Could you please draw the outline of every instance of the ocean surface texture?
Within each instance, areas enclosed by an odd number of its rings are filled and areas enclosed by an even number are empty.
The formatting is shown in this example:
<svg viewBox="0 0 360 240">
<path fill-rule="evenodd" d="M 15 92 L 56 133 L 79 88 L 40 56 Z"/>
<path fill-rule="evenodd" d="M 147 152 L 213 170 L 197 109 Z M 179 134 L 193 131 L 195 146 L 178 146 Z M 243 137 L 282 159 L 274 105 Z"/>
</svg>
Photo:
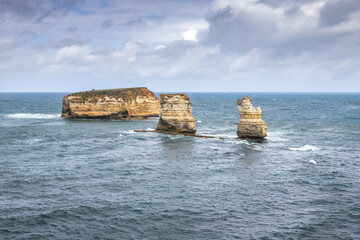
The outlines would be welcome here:
<svg viewBox="0 0 360 240">
<path fill-rule="evenodd" d="M 158 120 L 133 121 L 67 120 L 60 118 L 63 93 L 0 93 L 0 239 L 303 239 L 360 239 L 360 94 L 298 94 L 242 93 L 189 93 L 199 133 L 211 133 L 227 139 L 208 139 L 152 133 L 134 133 L 133 129 L 155 129 Z M 236 139 L 236 130 L 239 119 L 236 100 L 248 95 L 253 98 L 253 105 L 262 107 L 264 120 L 268 127 L 267 141 L 259 142 Z"/>
</svg>

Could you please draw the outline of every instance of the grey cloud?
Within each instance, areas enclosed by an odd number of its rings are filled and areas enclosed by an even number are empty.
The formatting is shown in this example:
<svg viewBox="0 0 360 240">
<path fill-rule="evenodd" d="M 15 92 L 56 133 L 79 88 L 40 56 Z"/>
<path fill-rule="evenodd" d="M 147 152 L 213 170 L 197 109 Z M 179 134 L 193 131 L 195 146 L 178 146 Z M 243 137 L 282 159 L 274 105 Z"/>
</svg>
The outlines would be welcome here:
<svg viewBox="0 0 360 240">
<path fill-rule="evenodd" d="M 34 49 L 36 49 L 39 51 L 43 51 L 49 49 L 60 49 L 64 47 L 73 45 L 82 46 L 86 43 L 85 40 L 80 37 L 76 36 L 67 36 L 69 37 L 64 37 L 56 39 L 53 40 L 45 43 L 42 43 L 34 45 Z"/>
<path fill-rule="evenodd" d="M 146 24 L 144 20 L 140 19 L 134 19 L 132 20 L 127 21 L 123 22 L 121 22 L 120 21 L 119 26 L 137 26 L 144 25 Z"/>
<path fill-rule="evenodd" d="M 292 6 L 288 8 L 285 11 L 285 15 L 291 17 L 301 13 L 300 8 L 299 6 Z"/>
<path fill-rule="evenodd" d="M 74 26 L 70 27 L 69 27 L 66 29 L 70 32 L 76 32 L 78 29 L 78 27 Z"/>
<path fill-rule="evenodd" d="M 295 4 L 300 6 L 301 5 L 305 3 L 312 3 L 320 0 L 260 0 L 257 2 L 263 4 L 268 5 L 274 7 L 279 7 L 281 6 L 290 4 L 291 5 Z"/>
<path fill-rule="evenodd" d="M 244 11 L 239 14 L 234 14 L 231 7 L 227 7 L 218 11 L 218 12 L 208 14 L 207 17 L 209 24 L 209 30 L 202 40 L 207 43 L 212 43 L 219 44 L 224 51 L 228 51 L 245 52 L 254 47 L 260 47 L 269 44 L 271 34 L 274 34 L 274 26 L 269 23 L 264 22 L 260 24 L 253 21 L 253 17 Z"/>
<path fill-rule="evenodd" d="M 23 31 L 20 34 L 19 38 L 24 41 L 25 41 L 37 38 L 38 36 L 35 32 L 27 30 Z"/>
<path fill-rule="evenodd" d="M 85 43 L 85 42 L 81 37 L 73 36 L 71 37 L 66 37 L 58 39 L 56 39 L 50 42 L 50 46 L 53 48 L 61 48 L 66 46 L 75 45 L 84 45 Z"/>
<path fill-rule="evenodd" d="M 18 18 L 23 19 L 33 19 L 37 21 L 40 21 L 45 18 L 52 15 L 61 14 L 65 14 L 69 12 L 77 3 L 81 3 L 84 1 L 82 0 L 34 0 L 0 0 L 0 14 L 9 14 Z"/>
<path fill-rule="evenodd" d="M 320 12 L 320 16 L 321 18 L 320 22 L 322 26 L 331 27 L 341 23 L 350 19 L 350 14 L 356 11 L 360 11 L 360 1 L 358 0 L 336 0 L 334 1 L 328 1 L 321 10 Z"/>
<path fill-rule="evenodd" d="M 129 27 L 140 26 L 144 26 L 146 25 L 146 21 L 140 18 L 136 18 L 138 19 L 133 19 L 125 21 L 119 22 L 117 25 L 121 27 Z M 101 23 L 101 27 L 107 29 L 112 27 L 116 24 L 114 20 L 110 19 L 106 19 Z"/>
<path fill-rule="evenodd" d="M 101 27 L 105 28 L 106 29 L 111 27 L 115 24 L 113 20 L 109 19 L 105 20 L 104 20 L 101 25 Z"/>
<path fill-rule="evenodd" d="M 335 45 L 341 45 L 340 42 L 347 42 L 351 45 L 355 45 L 356 33 L 335 32 L 331 33 L 324 32 L 318 25 L 317 21 L 306 16 L 299 10 L 297 2 L 292 5 L 290 0 L 287 5 L 279 8 L 286 9 L 284 17 L 279 17 L 275 7 L 268 9 L 270 13 L 264 12 L 262 8 L 255 3 L 249 12 L 246 8 L 239 12 L 234 10 L 231 6 L 211 12 L 207 16 L 209 27 L 208 32 L 201 40 L 204 44 L 213 45 L 219 45 L 223 52 L 231 53 L 244 54 L 252 49 L 261 49 L 262 53 L 266 54 L 272 58 L 281 58 L 298 56 L 306 52 L 310 52 L 316 54 L 324 52 Z M 347 0 L 347 4 L 354 8 L 359 4 L 355 4 L 353 0 Z M 302 26 L 296 30 L 292 29 L 297 25 Z M 347 11 L 343 10 L 341 16 L 346 15 Z M 326 5 L 322 11 L 324 11 L 329 8 Z M 258 6 L 261 10 L 258 12 L 255 10 Z M 286 26 L 281 30 L 279 30 L 279 26 Z M 304 26 L 303 22 L 311 22 Z M 294 21 L 294 25 L 290 22 Z M 271 12 L 274 12 L 273 16 Z"/>
<path fill-rule="evenodd" d="M 14 39 L 8 38 L 10 39 L 1 39 L 0 37 L 0 62 L 5 61 L 3 62 L 8 62 L 9 60 L 15 56 L 15 49 L 17 44 L 15 43 Z M 0 71 L 2 67 L 2 64 L 0 64 Z"/>
<path fill-rule="evenodd" d="M 11 50 L 15 48 L 15 42 L 11 39 L 0 39 L 0 52 L 5 52 Z"/>
</svg>

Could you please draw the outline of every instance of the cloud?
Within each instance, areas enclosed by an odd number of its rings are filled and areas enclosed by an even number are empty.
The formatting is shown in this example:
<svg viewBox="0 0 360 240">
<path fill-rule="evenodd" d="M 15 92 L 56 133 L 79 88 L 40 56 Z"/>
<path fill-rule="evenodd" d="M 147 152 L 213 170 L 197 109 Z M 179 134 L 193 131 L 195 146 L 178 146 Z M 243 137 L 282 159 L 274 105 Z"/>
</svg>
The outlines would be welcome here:
<svg viewBox="0 0 360 240">
<path fill-rule="evenodd" d="M 0 0 L 0 14 L 9 14 L 15 17 L 22 19 L 35 19 L 36 21 L 40 21 L 45 18 L 52 15 L 65 14 L 69 12 L 76 4 L 84 2 L 81 0 L 53 0 L 49 1 L 37 0 L 24 0 L 20 1 L 8 0 Z"/>
<path fill-rule="evenodd" d="M 16 50 L 16 44 L 14 39 L 12 38 L 0 38 L 0 70 L 7 67 L 9 63 L 10 60 L 15 56 Z"/>
<path fill-rule="evenodd" d="M 288 14 L 289 7 L 295 7 L 298 3 L 291 5 L 289 1 L 285 6 L 281 5 L 277 7 L 260 3 L 256 1 L 216 1 L 212 10 L 207 17 L 210 24 L 209 31 L 204 40 L 209 44 L 219 44 L 224 51 L 235 52 L 241 54 L 255 48 L 260 49 L 273 57 L 291 57 L 305 53 L 309 51 L 315 53 L 326 49 L 327 50 L 333 46 L 349 40 L 358 34 L 360 24 L 354 24 L 349 22 L 336 29 L 323 28 L 319 23 L 321 20 L 321 16 L 320 12 L 326 7 L 323 2 L 317 1 L 302 4 L 298 9 L 297 14 Z"/>
<path fill-rule="evenodd" d="M 81 46 L 86 44 L 86 41 L 80 37 L 76 35 L 70 35 L 72 34 L 65 36 L 59 38 L 53 39 L 49 41 L 43 42 L 38 43 L 33 45 L 33 49 L 39 51 L 44 51 L 48 49 L 60 49 L 72 45 Z"/>
<path fill-rule="evenodd" d="M 357 11 L 359 15 L 360 7 L 360 1 L 356 0 L 335 0 L 333 1 L 328 1 L 321 10 L 320 13 L 320 22 L 322 26 L 331 27 L 350 20 L 351 16 L 350 15 L 355 12 Z"/>
<path fill-rule="evenodd" d="M 112 27 L 115 23 L 114 21 L 110 19 L 107 19 L 103 21 L 101 25 L 103 28 L 108 28 Z"/>
<path fill-rule="evenodd" d="M 120 26 L 135 26 L 144 25 L 146 24 L 144 20 L 142 19 L 132 19 L 134 20 L 129 20 L 124 22 L 120 22 L 119 25 Z"/>
<path fill-rule="evenodd" d="M 323 91 L 360 89 L 356 80 L 360 78 L 360 57 L 356 53 L 360 51 L 360 16 L 357 3 L 352 0 L 339 1 L 335 0 L 217 0 L 210 4 L 206 0 L 187 1 L 180 3 L 176 1 L 109 1 L 104 6 L 95 1 L 78 3 L 74 3 L 71 11 L 61 9 L 48 18 L 43 18 L 42 22 L 22 21 L 6 16 L 7 24 L 0 25 L 0 48 L 5 48 L 0 57 L 13 59 L 2 66 L 2 73 L 9 69 L 27 69 L 53 80 L 65 74 L 75 82 L 85 79 L 89 89 L 94 88 L 91 84 L 97 84 L 95 77 L 101 77 L 104 87 L 111 83 L 118 87 L 125 81 L 131 83 L 156 84 L 162 87 L 167 86 L 175 90 L 182 85 L 193 91 Z M 195 6 L 201 6 L 203 12 L 199 13 Z M 31 18 L 42 16 L 39 12 Z"/>
<path fill-rule="evenodd" d="M 80 46 L 73 45 L 66 47 L 65 47 L 61 49 L 58 51 L 54 60 L 54 62 L 60 62 L 62 61 L 76 58 L 82 55 L 84 55 L 85 52 L 88 52 L 88 47 L 84 46 Z"/>
<path fill-rule="evenodd" d="M 183 39 L 183 40 L 188 41 L 195 41 L 199 40 L 197 38 L 198 31 L 194 29 L 190 29 L 190 30 L 185 31 L 181 33 L 181 35 Z"/>
</svg>

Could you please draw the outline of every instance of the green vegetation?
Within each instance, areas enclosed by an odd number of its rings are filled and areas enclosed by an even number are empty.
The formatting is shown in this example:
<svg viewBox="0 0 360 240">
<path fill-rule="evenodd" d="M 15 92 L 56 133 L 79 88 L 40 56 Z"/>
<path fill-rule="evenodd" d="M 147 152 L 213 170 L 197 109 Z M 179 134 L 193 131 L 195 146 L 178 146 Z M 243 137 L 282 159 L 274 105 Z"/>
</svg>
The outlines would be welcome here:
<svg viewBox="0 0 360 240">
<path fill-rule="evenodd" d="M 123 97 L 121 98 L 131 95 L 140 95 L 143 91 L 143 89 L 147 89 L 144 87 L 136 87 L 132 88 L 121 88 L 111 89 L 95 90 L 95 89 L 88 91 L 84 91 L 71 94 L 68 95 L 71 96 L 78 96 L 80 95 L 83 101 L 92 97 L 99 96 L 103 96 L 105 95 L 111 97 Z"/>
</svg>

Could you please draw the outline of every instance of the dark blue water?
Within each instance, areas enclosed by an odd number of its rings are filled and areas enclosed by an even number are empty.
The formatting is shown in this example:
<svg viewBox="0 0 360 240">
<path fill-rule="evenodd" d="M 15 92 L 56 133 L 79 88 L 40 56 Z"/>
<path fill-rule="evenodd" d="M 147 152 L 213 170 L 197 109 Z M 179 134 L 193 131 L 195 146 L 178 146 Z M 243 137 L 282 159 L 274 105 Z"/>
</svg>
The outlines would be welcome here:
<svg viewBox="0 0 360 240">
<path fill-rule="evenodd" d="M 60 118 L 62 93 L 1 93 L 0 98 L 0 239 L 360 239 L 360 94 L 270 94 L 248 93 L 224 94 L 190 93 L 199 132 L 228 137 L 224 140 L 197 138 L 150 133 L 133 133 L 134 129 L 155 129 L 157 120 L 123 122 L 117 121 L 64 120 Z M 253 97 L 254 106 L 261 106 L 268 129 L 268 140 L 262 143 L 235 139 L 238 117 L 236 100 L 245 95 Z M 308 161 L 314 160 L 317 164 Z"/>
</svg>

